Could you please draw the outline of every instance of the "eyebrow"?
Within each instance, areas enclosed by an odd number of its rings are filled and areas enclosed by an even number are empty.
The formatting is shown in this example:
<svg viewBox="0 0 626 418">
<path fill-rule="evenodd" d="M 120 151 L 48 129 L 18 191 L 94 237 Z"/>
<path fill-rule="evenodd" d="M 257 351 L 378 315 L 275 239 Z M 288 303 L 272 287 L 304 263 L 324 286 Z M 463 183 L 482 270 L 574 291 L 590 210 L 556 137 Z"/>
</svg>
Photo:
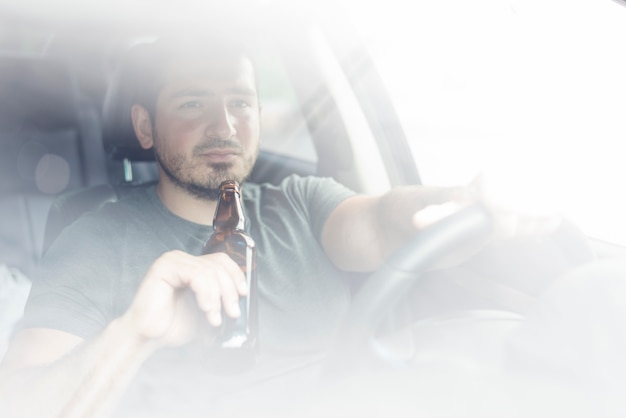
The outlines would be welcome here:
<svg viewBox="0 0 626 418">
<path fill-rule="evenodd" d="M 174 98 L 187 97 L 191 96 L 194 97 L 209 97 L 215 94 L 213 91 L 205 89 L 191 88 L 186 88 L 173 92 L 170 96 L 170 98 Z M 227 94 L 233 94 L 251 96 L 256 96 L 257 92 L 253 89 L 246 87 L 234 87 L 226 90 Z"/>
<path fill-rule="evenodd" d="M 173 92 L 170 96 L 170 98 L 177 98 L 190 96 L 203 97 L 210 96 L 214 94 L 210 91 L 205 89 L 186 88 Z"/>
</svg>

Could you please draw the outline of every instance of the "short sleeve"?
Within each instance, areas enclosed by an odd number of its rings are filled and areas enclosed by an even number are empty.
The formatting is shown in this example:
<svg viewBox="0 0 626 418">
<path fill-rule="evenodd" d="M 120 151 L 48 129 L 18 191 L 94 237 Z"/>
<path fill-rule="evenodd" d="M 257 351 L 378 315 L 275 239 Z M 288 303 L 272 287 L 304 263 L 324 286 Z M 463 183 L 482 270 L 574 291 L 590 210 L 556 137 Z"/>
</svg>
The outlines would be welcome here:
<svg viewBox="0 0 626 418">
<path fill-rule="evenodd" d="M 307 215 L 311 229 L 318 241 L 321 239 L 321 234 L 326 221 L 331 212 L 344 200 L 356 194 L 355 192 L 331 178 L 307 176 L 307 177 L 291 176 L 284 180 L 282 186 L 293 204 L 300 207 L 298 208 Z"/>
</svg>

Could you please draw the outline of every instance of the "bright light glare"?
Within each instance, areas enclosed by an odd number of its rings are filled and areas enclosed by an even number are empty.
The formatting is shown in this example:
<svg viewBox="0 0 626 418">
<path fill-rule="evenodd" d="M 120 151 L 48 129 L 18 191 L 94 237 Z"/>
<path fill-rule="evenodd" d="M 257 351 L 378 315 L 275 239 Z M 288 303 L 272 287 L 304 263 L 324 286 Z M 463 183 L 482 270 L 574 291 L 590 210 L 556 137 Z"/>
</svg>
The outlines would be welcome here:
<svg viewBox="0 0 626 418">
<path fill-rule="evenodd" d="M 431 184 L 464 183 L 483 170 L 500 183 L 512 185 L 512 193 L 519 193 L 517 201 L 534 201 L 552 208 L 557 207 L 590 235 L 604 240 L 626 244 L 626 204 L 622 184 L 626 176 L 622 144 L 626 137 L 626 9 L 609 0 L 459 0 L 406 2 L 398 0 L 362 2 L 349 0 L 344 2 L 367 41 L 391 93 L 409 138 L 424 182 Z"/>
</svg>

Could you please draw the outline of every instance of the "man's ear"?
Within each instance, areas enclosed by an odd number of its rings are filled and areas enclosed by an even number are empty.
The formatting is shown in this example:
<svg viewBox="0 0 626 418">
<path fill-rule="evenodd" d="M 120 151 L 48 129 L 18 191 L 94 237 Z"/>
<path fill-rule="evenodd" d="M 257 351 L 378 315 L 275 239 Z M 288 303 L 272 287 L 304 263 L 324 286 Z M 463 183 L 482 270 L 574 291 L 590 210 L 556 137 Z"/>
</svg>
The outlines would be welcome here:
<svg viewBox="0 0 626 418">
<path fill-rule="evenodd" d="M 140 144 L 143 149 L 150 149 L 154 144 L 152 124 L 150 113 L 143 106 L 135 104 L 131 109 L 131 113 L 134 130 Z"/>
</svg>

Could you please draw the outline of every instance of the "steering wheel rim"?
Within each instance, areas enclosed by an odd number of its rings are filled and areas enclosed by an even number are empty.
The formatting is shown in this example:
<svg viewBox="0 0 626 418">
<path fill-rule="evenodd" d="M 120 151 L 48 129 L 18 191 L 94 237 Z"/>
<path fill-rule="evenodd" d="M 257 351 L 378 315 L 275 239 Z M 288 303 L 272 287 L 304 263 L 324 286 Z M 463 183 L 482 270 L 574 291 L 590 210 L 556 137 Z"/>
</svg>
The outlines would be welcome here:
<svg viewBox="0 0 626 418">
<path fill-rule="evenodd" d="M 492 231 L 491 217 L 482 205 L 474 205 L 463 209 L 422 230 L 413 237 L 399 250 L 395 253 L 376 271 L 369 277 L 356 295 L 339 329 L 334 347 L 327 359 L 322 371 L 323 375 L 335 376 L 352 371 L 360 364 L 358 360 L 364 356 L 363 348 L 367 347 L 371 353 L 373 336 L 383 320 L 411 287 L 417 283 L 426 271 L 444 256 L 453 253 L 487 237 Z"/>
</svg>

